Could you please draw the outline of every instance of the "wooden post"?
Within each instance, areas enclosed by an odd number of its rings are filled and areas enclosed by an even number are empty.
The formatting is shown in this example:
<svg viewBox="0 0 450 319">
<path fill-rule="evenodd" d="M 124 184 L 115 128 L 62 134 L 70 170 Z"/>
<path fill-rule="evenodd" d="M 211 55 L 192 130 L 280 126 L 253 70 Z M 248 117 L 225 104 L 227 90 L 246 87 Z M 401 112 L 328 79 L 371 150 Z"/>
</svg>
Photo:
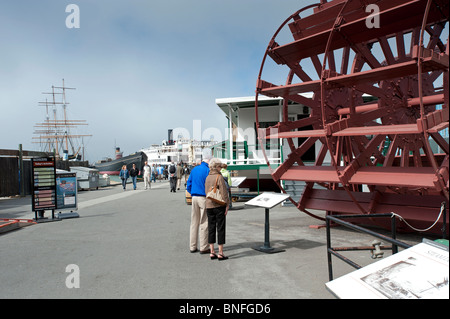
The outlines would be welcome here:
<svg viewBox="0 0 450 319">
<path fill-rule="evenodd" d="M 19 193 L 20 197 L 24 197 L 25 195 L 24 175 L 23 156 L 22 144 L 19 144 Z"/>
</svg>

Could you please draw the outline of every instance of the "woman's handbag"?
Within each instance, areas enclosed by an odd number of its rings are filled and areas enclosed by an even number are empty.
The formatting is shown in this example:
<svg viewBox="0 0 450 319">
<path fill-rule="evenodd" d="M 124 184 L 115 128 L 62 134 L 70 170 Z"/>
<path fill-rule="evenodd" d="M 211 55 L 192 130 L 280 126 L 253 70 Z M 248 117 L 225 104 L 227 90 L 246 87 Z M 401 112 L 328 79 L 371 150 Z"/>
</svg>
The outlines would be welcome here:
<svg viewBox="0 0 450 319">
<path fill-rule="evenodd" d="M 207 194 L 206 197 L 207 198 L 218 204 L 222 206 L 226 205 L 226 203 L 223 199 L 221 195 L 217 186 L 218 182 L 218 178 L 221 176 L 219 173 L 216 179 L 215 184 L 210 190 Z"/>
</svg>

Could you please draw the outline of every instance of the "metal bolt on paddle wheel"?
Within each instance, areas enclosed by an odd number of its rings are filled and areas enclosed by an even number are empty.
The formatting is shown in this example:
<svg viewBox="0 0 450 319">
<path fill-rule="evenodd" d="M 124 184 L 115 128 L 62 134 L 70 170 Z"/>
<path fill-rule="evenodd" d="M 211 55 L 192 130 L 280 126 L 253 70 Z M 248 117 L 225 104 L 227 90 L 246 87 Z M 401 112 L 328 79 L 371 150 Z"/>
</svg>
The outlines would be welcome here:
<svg viewBox="0 0 450 319">
<path fill-rule="evenodd" d="M 291 152 L 278 168 L 271 171 L 273 179 L 284 192 L 283 181 L 291 180 L 304 182 L 306 186 L 300 200 L 290 200 L 302 211 L 319 219 L 323 218 L 311 213 L 311 209 L 324 210 L 330 214 L 349 213 L 353 214 L 396 213 L 418 228 L 429 226 L 437 219 L 442 201 L 449 201 L 449 143 L 441 133 L 448 132 L 449 108 L 449 57 L 448 34 L 449 0 L 386 0 L 370 1 L 379 8 L 378 25 L 374 27 L 368 24 L 367 0 L 323 0 L 319 3 L 303 8 L 289 17 L 276 32 L 266 50 L 257 82 L 255 111 L 259 143 L 269 164 L 263 145 L 267 139 L 284 139 Z M 261 129 L 258 112 L 258 95 L 283 98 L 282 119 L 276 126 Z M 288 67 L 283 78 L 279 83 L 262 79 L 263 68 L 274 60 L 275 70 Z M 309 108 L 309 116 L 301 119 L 291 118 L 293 104 L 300 104 Z M 306 163 L 301 157 L 314 145 L 316 154 L 315 163 Z M 287 30 L 293 40 L 284 44 L 277 43 L 282 30 Z M 439 233 L 443 223 L 441 219 L 429 232 Z M 408 231 L 405 223 L 398 223 L 400 230 Z"/>
</svg>

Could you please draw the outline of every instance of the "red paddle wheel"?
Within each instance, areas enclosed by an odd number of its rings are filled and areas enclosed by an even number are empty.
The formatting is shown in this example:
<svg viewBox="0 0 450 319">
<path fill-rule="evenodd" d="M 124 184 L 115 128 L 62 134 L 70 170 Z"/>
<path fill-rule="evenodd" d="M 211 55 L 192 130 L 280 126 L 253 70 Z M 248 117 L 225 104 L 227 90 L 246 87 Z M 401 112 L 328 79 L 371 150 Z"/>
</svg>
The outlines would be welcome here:
<svg viewBox="0 0 450 319">
<path fill-rule="evenodd" d="M 301 211 L 323 220 L 308 210 L 325 210 L 330 214 L 396 213 L 405 220 L 398 225 L 400 230 L 417 230 L 441 233 L 443 217 L 430 229 L 442 211 L 443 203 L 449 201 L 449 145 L 442 132 L 448 132 L 449 108 L 449 57 L 448 34 L 449 4 L 448 0 L 377 0 L 369 8 L 364 0 L 337 0 L 329 2 L 324 1 L 301 9 L 288 18 L 275 33 L 266 50 L 257 82 L 256 97 L 256 122 L 259 142 L 264 144 L 266 139 L 284 139 L 290 147 L 290 153 L 281 165 L 270 173 L 283 192 L 283 181 L 291 180 L 304 182 L 306 186 L 300 200 L 291 200 Z M 283 97 L 283 120 L 273 127 L 260 129 L 258 114 L 258 98 L 260 94 L 271 97 Z M 275 63 L 275 70 L 283 68 L 287 70 L 281 83 L 272 83 L 262 79 L 263 69 L 272 59 Z M 308 116 L 300 119 L 290 117 L 290 106 L 294 103 L 308 107 Z M 304 162 L 301 157 L 314 145 L 316 152 L 315 161 L 312 165 Z M 282 45 L 276 41 L 286 29 L 293 37 L 293 41 Z"/>
</svg>

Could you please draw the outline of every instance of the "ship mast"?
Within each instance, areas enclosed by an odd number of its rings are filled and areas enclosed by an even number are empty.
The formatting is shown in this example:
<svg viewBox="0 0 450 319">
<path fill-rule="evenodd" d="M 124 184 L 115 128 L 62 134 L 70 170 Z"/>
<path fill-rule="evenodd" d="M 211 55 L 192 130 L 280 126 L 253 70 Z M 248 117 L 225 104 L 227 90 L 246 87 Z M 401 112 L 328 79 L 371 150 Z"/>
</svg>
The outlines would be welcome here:
<svg viewBox="0 0 450 319">
<path fill-rule="evenodd" d="M 46 105 L 46 118 L 43 123 L 36 123 L 35 128 L 35 132 L 33 133 L 39 136 L 32 138 L 40 140 L 32 143 L 39 143 L 45 151 L 55 152 L 57 158 L 69 159 L 69 143 L 72 151 L 72 157 L 76 158 L 82 147 L 82 144 L 76 151 L 74 147 L 73 140 L 75 139 L 92 136 L 93 135 L 79 135 L 71 134 L 71 129 L 74 129 L 81 125 L 88 125 L 85 120 L 69 120 L 67 116 L 67 105 L 69 104 L 66 99 L 66 90 L 75 90 L 75 88 L 66 87 L 63 78 L 62 82 L 62 86 L 52 86 L 52 92 L 44 92 L 41 94 L 48 94 L 52 96 L 52 100 L 49 102 L 47 98 L 44 102 L 39 102 L 39 105 Z M 62 107 L 63 115 L 61 119 L 58 116 L 58 107 Z M 50 119 L 49 110 L 49 106 L 52 107 L 53 113 L 53 119 Z M 61 97 L 60 99 L 57 99 L 57 95 Z"/>
</svg>

